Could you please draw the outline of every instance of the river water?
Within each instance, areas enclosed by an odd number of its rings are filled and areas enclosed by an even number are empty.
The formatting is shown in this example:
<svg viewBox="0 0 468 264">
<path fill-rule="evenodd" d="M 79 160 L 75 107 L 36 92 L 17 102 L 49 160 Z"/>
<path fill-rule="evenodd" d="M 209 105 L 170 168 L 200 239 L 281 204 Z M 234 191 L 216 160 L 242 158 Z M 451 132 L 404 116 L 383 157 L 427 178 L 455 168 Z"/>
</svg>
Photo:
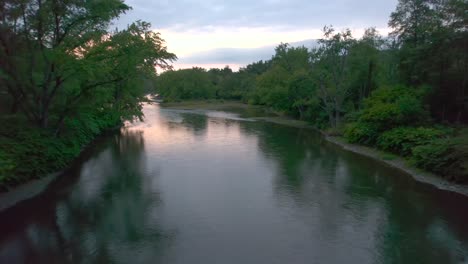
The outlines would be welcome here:
<svg viewBox="0 0 468 264">
<path fill-rule="evenodd" d="M 189 111 L 162 109 L 157 105 L 147 105 L 144 109 L 146 120 L 129 125 L 118 134 L 108 136 L 97 142 L 87 154 L 37 198 L 22 203 L 0 214 L 0 263 L 268 263 L 359 263 L 468 263 L 468 201 L 466 197 L 416 182 L 410 177 L 375 161 L 343 150 L 323 140 L 321 136 L 310 130 L 288 127 L 251 119 L 256 113 L 245 110 L 232 112 L 212 111 Z"/>
</svg>

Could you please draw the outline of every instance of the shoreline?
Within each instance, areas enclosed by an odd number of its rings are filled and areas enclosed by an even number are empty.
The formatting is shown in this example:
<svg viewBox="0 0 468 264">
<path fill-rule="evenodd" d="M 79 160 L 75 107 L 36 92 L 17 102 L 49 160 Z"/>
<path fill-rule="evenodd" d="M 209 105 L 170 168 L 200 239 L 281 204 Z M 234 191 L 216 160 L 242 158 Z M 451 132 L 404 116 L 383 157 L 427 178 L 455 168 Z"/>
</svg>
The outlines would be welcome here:
<svg viewBox="0 0 468 264">
<path fill-rule="evenodd" d="M 390 167 L 395 168 L 410 176 L 415 180 L 419 182 L 431 185 L 441 190 L 448 191 L 463 195 L 468 197 L 468 186 L 451 182 L 430 172 L 408 165 L 408 161 L 399 156 L 391 154 L 393 159 L 386 159 L 382 156 L 390 153 L 383 152 L 373 148 L 349 143 L 345 142 L 343 138 L 337 137 L 327 136 L 322 133 L 322 134 L 327 141 L 338 146 L 347 151 L 371 158 Z"/>
<path fill-rule="evenodd" d="M 326 141 L 339 147 L 344 150 L 352 152 L 356 154 L 368 157 L 387 166 L 394 168 L 411 177 L 418 182 L 431 185 L 441 190 L 448 191 L 463 195 L 468 197 L 468 185 L 464 185 L 451 182 L 435 174 L 415 167 L 408 164 L 407 160 L 397 155 L 362 145 L 347 143 L 344 138 L 328 135 L 307 122 L 283 116 L 275 117 L 252 117 L 252 119 L 259 121 L 269 122 L 292 127 L 310 129 L 320 133 Z M 191 102 L 169 103 L 168 106 L 161 104 L 161 108 L 191 110 L 197 109 L 212 110 L 223 110 L 223 108 L 235 107 L 246 108 L 250 107 L 259 108 L 263 106 L 253 106 L 237 101 L 227 101 L 228 103 L 217 102 L 213 103 L 201 101 L 193 101 Z M 391 157 L 391 159 L 385 158 L 385 156 Z"/>
<path fill-rule="evenodd" d="M 32 179 L 20 184 L 12 186 L 6 192 L 0 192 L 0 212 L 5 211 L 23 202 L 37 197 L 46 192 L 49 186 L 77 163 L 86 158 L 93 150 L 94 145 L 105 136 L 123 127 L 119 125 L 119 126 L 107 129 L 95 138 L 88 144 L 83 147 L 79 155 L 72 160 L 70 162 L 68 166 L 55 172 L 51 172 L 41 177 Z"/>
<path fill-rule="evenodd" d="M 336 145 L 344 150 L 352 152 L 356 154 L 368 157 L 387 166 L 397 169 L 411 177 L 418 182 L 431 185 L 441 190 L 448 191 L 463 195 L 468 197 L 468 186 L 454 183 L 447 180 L 432 173 L 408 165 L 406 160 L 402 157 L 365 146 L 347 143 L 342 137 L 329 136 L 307 122 L 283 116 L 277 116 L 275 117 L 252 117 L 253 120 L 273 123 L 281 125 L 312 130 L 320 134 L 328 143 Z M 5 192 L 0 193 L 0 212 L 4 211 L 24 201 L 35 198 L 46 191 L 50 184 L 65 172 L 68 167 L 60 171 L 48 174 L 41 178 L 32 180 L 16 186 Z M 237 101 L 216 101 L 212 102 L 200 101 L 192 101 L 190 102 L 160 104 L 162 108 L 171 109 L 193 110 L 197 109 L 206 110 L 223 110 L 235 108 L 239 108 L 243 109 L 250 108 L 262 108 L 262 106 L 253 106 Z M 70 168 L 77 160 L 82 158 L 89 150 L 90 143 L 83 149 L 81 154 L 71 162 Z M 94 141 L 100 138 L 103 135 L 99 135 Z M 391 157 L 391 159 L 385 158 L 386 155 Z"/>
<path fill-rule="evenodd" d="M 62 176 L 63 171 L 59 171 L 57 172 L 51 173 L 41 178 L 32 180 L 14 187 L 8 191 L 0 194 L 0 212 L 4 211 L 22 202 L 36 197 L 45 192 L 51 183 L 55 181 L 61 174 Z"/>
</svg>

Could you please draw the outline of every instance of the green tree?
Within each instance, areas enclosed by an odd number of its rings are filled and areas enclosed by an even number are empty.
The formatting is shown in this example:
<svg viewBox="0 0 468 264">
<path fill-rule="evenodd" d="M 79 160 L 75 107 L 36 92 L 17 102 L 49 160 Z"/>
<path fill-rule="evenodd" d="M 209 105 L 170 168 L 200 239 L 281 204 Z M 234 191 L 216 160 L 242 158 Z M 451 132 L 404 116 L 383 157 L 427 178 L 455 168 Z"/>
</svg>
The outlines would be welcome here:
<svg viewBox="0 0 468 264">
<path fill-rule="evenodd" d="M 393 29 L 392 35 L 396 37 L 399 47 L 400 73 L 404 82 L 409 85 L 429 84 L 434 89 L 429 102 L 432 114 L 440 120 L 444 120 L 459 122 L 468 121 L 468 99 L 467 95 L 468 87 L 467 81 L 468 69 L 467 45 L 468 33 L 466 26 L 467 17 L 465 11 L 468 7 L 468 3 L 463 0 L 400 0 L 396 10 L 392 14 L 389 24 Z"/>
<path fill-rule="evenodd" d="M 133 114 L 142 115 L 138 110 L 138 96 L 125 96 L 128 83 L 143 75 L 154 74 L 155 66 L 167 67 L 167 62 L 175 59 L 174 55 L 167 52 L 162 40 L 158 34 L 152 32 L 148 23 L 138 22 L 129 26 L 127 30 L 108 32 L 111 21 L 131 8 L 119 0 L 86 1 L 76 0 L 58 1 L 30 0 L 28 1 L 9 1 L 3 5 L 6 14 L 2 17 L 0 59 L 2 68 L 0 82 L 7 90 L 13 101 L 13 110 L 19 109 L 30 120 L 42 128 L 52 127 L 61 128 L 65 117 L 76 113 L 76 106 L 89 100 L 101 105 L 103 101 L 112 102 L 114 111 L 134 109 Z"/>
<path fill-rule="evenodd" d="M 216 97 L 216 86 L 213 84 L 209 74 L 205 69 L 195 67 L 191 69 L 172 70 L 164 72 L 156 79 L 156 92 L 162 96 L 167 101 L 174 101 L 194 99 L 211 99 Z"/>
<path fill-rule="evenodd" d="M 3 17 L 2 30 L 9 33 L 1 41 L 3 48 L 0 54 L 2 63 L 3 75 L 2 81 L 17 105 L 21 102 L 20 108 L 30 119 L 42 127 L 48 127 L 50 111 L 56 98 L 72 75 L 69 70 L 77 58 L 82 47 L 98 41 L 104 36 L 111 20 L 116 18 L 130 8 L 120 0 L 86 1 L 73 0 L 63 1 L 29 0 L 31 1 L 9 1 L 2 6 L 7 14 Z M 15 42 L 21 42 L 19 47 L 10 46 Z M 13 41 L 6 40 L 7 37 L 13 37 Z"/>
<path fill-rule="evenodd" d="M 375 28 L 370 28 L 365 31 L 364 36 L 351 47 L 349 58 L 350 70 L 350 83 L 351 87 L 350 96 L 355 106 L 359 108 L 362 106 L 363 99 L 368 98 L 371 92 L 377 88 L 378 82 L 377 77 L 380 70 L 380 55 L 384 42 Z"/>
<path fill-rule="evenodd" d="M 340 127 L 341 123 L 341 118 L 344 111 L 344 104 L 350 95 L 351 89 L 350 81 L 351 77 L 350 62 L 349 60 L 351 48 L 354 46 L 356 42 L 349 29 L 339 33 L 335 33 L 334 29 L 330 27 L 324 27 L 324 38 L 319 40 L 320 47 L 312 51 L 312 56 L 314 65 L 313 74 L 318 84 L 317 95 L 321 102 L 321 107 L 328 115 L 330 126 L 334 128 Z"/>
</svg>

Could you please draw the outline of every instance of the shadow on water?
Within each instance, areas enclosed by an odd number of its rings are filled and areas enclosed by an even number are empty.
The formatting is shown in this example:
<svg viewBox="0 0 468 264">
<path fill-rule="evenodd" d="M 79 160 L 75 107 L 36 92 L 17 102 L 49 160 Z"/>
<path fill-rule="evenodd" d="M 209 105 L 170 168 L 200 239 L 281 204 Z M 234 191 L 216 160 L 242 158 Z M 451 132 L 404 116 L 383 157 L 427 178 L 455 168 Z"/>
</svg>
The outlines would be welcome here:
<svg viewBox="0 0 468 264">
<path fill-rule="evenodd" d="M 173 239 L 174 233 L 158 229 L 151 215 L 161 201 L 159 194 L 154 191 L 159 171 L 151 172 L 153 177 L 143 177 L 145 165 L 144 149 L 145 145 L 142 131 L 122 130 L 120 134 L 112 136 L 102 142 L 98 142 L 94 151 L 67 171 L 52 184 L 45 193 L 34 199 L 27 201 L 0 214 L 0 263 L 81 263 L 148 262 L 160 254 L 163 247 Z M 139 259 L 135 259 L 134 251 L 139 251 Z M 151 186 L 151 191 L 147 186 Z"/>
<path fill-rule="evenodd" d="M 199 138 L 203 138 L 206 134 L 207 130 L 208 120 L 205 116 L 199 114 L 187 113 L 179 113 L 178 116 L 181 119 L 169 122 L 168 123 L 168 128 L 171 130 L 185 130 L 189 131 Z"/>
<path fill-rule="evenodd" d="M 467 260 L 468 248 L 466 243 L 468 236 L 468 198 L 458 194 L 439 190 L 434 187 L 420 183 L 396 169 L 384 166 L 379 162 L 344 150 L 326 141 L 318 134 L 306 129 L 296 129 L 264 123 L 263 128 L 249 127 L 249 123 L 243 126 L 245 133 L 257 133 L 259 137 L 259 147 L 267 159 L 274 160 L 278 167 L 274 182 L 275 190 L 280 204 L 291 208 L 291 203 L 301 209 L 299 215 L 304 221 L 316 227 L 314 237 L 337 237 L 336 242 L 344 237 L 350 237 L 349 244 L 357 243 L 357 247 L 350 246 L 351 253 L 343 254 L 324 249 L 320 251 L 320 246 L 315 250 L 324 252 L 318 257 L 328 263 L 461 263 Z M 374 250 L 369 260 L 353 258 L 363 250 Z M 361 226 L 348 225 L 359 222 Z M 380 250 L 375 252 L 375 243 Z"/>
</svg>

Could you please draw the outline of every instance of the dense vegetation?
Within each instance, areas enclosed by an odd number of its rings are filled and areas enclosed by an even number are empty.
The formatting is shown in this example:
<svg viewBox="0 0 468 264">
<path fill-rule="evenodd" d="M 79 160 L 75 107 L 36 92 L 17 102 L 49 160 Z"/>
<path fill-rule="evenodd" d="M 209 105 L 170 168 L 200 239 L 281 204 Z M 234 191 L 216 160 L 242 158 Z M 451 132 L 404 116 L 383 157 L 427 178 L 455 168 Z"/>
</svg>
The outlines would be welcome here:
<svg viewBox="0 0 468 264">
<path fill-rule="evenodd" d="M 266 106 L 316 124 L 319 128 L 343 135 L 351 142 L 368 145 L 406 157 L 419 167 L 436 173 L 454 181 L 468 182 L 468 133 L 463 128 L 468 121 L 468 19 L 467 15 L 468 3 L 464 0 L 400 0 L 396 9 L 391 15 L 389 25 L 393 30 L 389 37 L 382 38 L 374 28 L 369 28 L 361 39 L 354 38 L 348 29 L 338 33 L 331 27 L 324 27 L 324 37 L 319 40 L 317 47 L 311 50 L 304 47 L 294 47 L 284 44 L 278 46 L 271 60 L 253 63 L 235 73 L 230 68 L 205 70 L 199 68 L 165 72 L 158 77 L 156 83 L 157 91 L 165 100 L 172 101 L 192 99 L 235 99 Z"/>
<path fill-rule="evenodd" d="M 175 59 L 175 55 L 168 52 L 159 34 L 152 31 L 148 23 L 140 21 L 134 23 L 122 30 L 109 30 L 112 21 L 131 8 L 119 0 L 86 1 L 82 0 L 5 0 L 0 3 L 0 120 L 0 190 L 7 187 L 64 167 L 81 152 L 84 147 L 103 131 L 119 126 L 123 121 L 141 117 L 141 103 L 144 99 L 146 83 L 156 75 L 156 67 L 167 68 L 169 62 Z"/>
</svg>

